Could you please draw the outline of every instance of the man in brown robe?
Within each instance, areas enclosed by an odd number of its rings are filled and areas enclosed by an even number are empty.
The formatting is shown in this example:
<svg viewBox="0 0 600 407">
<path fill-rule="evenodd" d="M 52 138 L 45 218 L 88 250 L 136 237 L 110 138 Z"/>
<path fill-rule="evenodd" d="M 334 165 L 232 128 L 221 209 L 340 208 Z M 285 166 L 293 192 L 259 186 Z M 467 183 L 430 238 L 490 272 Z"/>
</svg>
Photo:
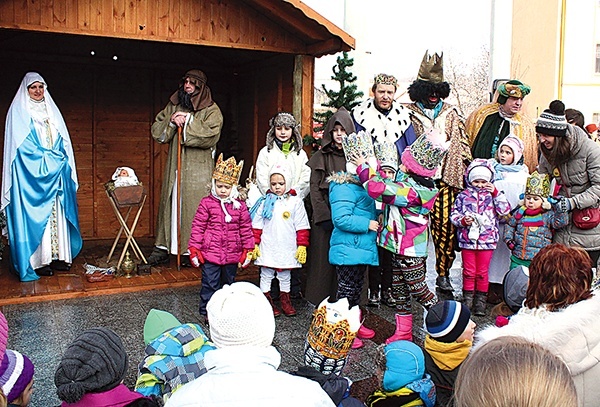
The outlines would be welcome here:
<svg viewBox="0 0 600 407">
<path fill-rule="evenodd" d="M 206 75 L 201 70 L 190 70 L 184 76 L 178 90 L 170 98 L 165 108 L 157 114 L 151 129 L 153 139 L 162 144 L 169 143 L 169 152 L 164 174 L 157 222 L 155 248 L 147 259 L 150 266 L 169 262 L 169 254 L 186 253 L 190 234 L 192 221 L 200 201 L 206 194 L 214 166 L 213 152 L 219 139 L 224 119 L 219 108 L 212 98 L 210 89 L 207 85 Z M 176 205 L 177 201 L 177 168 L 178 128 L 182 128 L 181 157 L 181 188 L 180 192 L 181 212 L 180 225 L 181 241 L 179 249 L 177 245 Z M 184 258 L 182 264 L 187 265 L 188 261 Z"/>
</svg>

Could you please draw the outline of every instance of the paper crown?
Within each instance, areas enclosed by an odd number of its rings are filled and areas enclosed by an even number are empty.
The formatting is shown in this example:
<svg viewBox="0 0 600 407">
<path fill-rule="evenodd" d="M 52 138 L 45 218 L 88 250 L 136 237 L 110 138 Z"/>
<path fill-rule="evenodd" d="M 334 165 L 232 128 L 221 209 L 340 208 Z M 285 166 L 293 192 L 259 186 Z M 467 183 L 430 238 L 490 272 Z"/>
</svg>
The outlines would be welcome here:
<svg viewBox="0 0 600 407">
<path fill-rule="evenodd" d="M 375 156 L 380 163 L 380 167 L 390 167 L 397 171 L 398 170 L 399 162 L 398 152 L 395 144 L 389 143 L 374 143 L 374 150 Z"/>
<path fill-rule="evenodd" d="M 375 156 L 374 150 L 373 143 L 371 135 L 367 133 L 363 130 L 362 130 L 357 133 L 352 133 L 342 137 L 342 145 L 346 160 L 349 161 L 349 157 L 354 155 L 366 158 Z"/>
<path fill-rule="evenodd" d="M 360 311 L 357 306 L 350 308 L 347 298 L 343 298 L 334 303 L 329 303 L 327 299 L 323 300 L 313 314 L 313 318 L 309 329 L 305 343 L 304 361 L 306 366 L 311 366 L 326 375 L 333 374 L 340 374 L 344 366 L 353 341 L 360 326 Z"/>
<path fill-rule="evenodd" d="M 379 84 L 388 85 L 392 85 L 395 87 L 399 86 L 398 85 L 397 80 L 393 75 L 389 75 L 384 73 L 379 73 L 381 74 L 376 75 L 374 79 L 374 83 L 375 85 Z"/>
<path fill-rule="evenodd" d="M 420 136 L 417 140 L 406 149 L 402 155 L 402 162 L 411 172 L 421 176 L 430 177 L 434 176 L 447 151 L 449 143 L 444 140 L 444 135 L 434 128 L 431 128 Z"/>
<path fill-rule="evenodd" d="M 212 178 L 216 181 L 222 182 L 226 184 L 233 185 L 238 184 L 239 179 L 243 166 L 243 160 L 240 160 L 239 165 L 233 156 L 224 161 L 223 158 L 223 154 L 221 153 L 218 158 L 213 172 Z"/>
<path fill-rule="evenodd" d="M 427 50 L 424 56 L 420 66 L 417 79 L 434 83 L 439 83 L 444 82 L 443 71 L 443 52 L 439 56 L 436 52 L 432 55 L 429 55 L 429 51 Z"/>
<path fill-rule="evenodd" d="M 549 178 L 547 174 L 540 174 L 536 171 L 529 176 L 526 182 L 525 193 L 527 195 L 535 195 L 539 196 L 543 198 L 547 198 L 550 193 L 550 183 Z"/>
</svg>

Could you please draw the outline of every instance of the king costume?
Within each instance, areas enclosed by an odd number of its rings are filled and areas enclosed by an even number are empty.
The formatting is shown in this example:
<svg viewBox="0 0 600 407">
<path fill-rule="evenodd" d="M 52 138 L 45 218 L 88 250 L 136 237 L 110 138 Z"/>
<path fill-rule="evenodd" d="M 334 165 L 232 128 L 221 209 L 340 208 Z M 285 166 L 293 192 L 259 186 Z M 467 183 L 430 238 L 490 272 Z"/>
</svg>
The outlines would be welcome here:
<svg viewBox="0 0 600 407">
<path fill-rule="evenodd" d="M 72 144 L 64 119 L 46 87 L 46 82 L 38 73 L 30 72 L 25 75 L 8 111 L 5 128 L 1 211 L 6 211 L 8 238 L 12 265 L 22 281 L 33 281 L 39 278 L 34 270 L 44 267 L 57 260 L 70 264 L 82 248 L 82 240 L 79 228 L 76 194 L 78 183 Z M 37 102 L 29 96 L 28 87 L 37 81 L 44 85 L 44 98 Z"/>
</svg>

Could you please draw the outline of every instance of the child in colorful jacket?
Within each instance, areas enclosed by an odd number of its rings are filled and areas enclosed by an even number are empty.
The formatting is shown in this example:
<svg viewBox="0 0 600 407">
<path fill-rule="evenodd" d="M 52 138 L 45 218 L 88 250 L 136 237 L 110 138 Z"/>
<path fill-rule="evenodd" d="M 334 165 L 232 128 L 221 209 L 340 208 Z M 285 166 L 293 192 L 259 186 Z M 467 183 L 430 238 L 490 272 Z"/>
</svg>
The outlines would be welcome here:
<svg viewBox="0 0 600 407">
<path fill-rule="evenodd" d="M 425 281 L 429 218 L 428 214 L 432 210 L 438 191 L 432 179 L 447 150 L 446 144 L 438 131 L 433 129 L 421 135 L 411 146 L 405 149 L 401 157 L 401 163 L 394 179 L 382 177 L 378 169 L 368 165 L 365 159 L 356 156 L 354 163 L 358 165 L 357 174 L 370 197 L 384 204 L 383 225 L 378 238 L 378 245 L 393 253 L 392 264 L 392 294 L 396 302 L 396 329 L 394 334 L 386 340 L 386 344 L 398 340 L 412 340 L 412 318 L 411 295 L 427 309 L 437 302 L 435 294 L 430 291 Z"/>
<path fill-rule="evenodd" d="M 378 348 L 379 352 L 376 367 L 376 374 L 380 380 L 381 387 L 367 397 L 366 402 L 367 407 L 385 407 L 389 406 L 400 407 L 419 406 L 434 407 L 436 400 L 436 389 L 429 374 L 426 374 L 424 354 L 419 346 L 409 341 L 399 340 Z"/>
<path fill-rule="evenodd" d="M 550 182 L 547 174 L 539 174 L 536 170 L 527 180 L 524 197 L 519 206 L 506 225 L 504 240 L 511 251 L 509 271 L 518 266 L 529 266 L 534 256 L 544 247 L 552 243 L 553 231 L 568 225 L 568 213 L 554 211 L 548 199 L 550 192 Z"/>
<path fill-rule="evenodd" d="M 489 161 L 484 159 L 474 159 L 468 167 L 465 174 L 465 182 L 466 188 L 457 196 L 451 212 L 451 221 L 457 228 L 457 234 L 459 246 L 462 250 L 463 270 L 463 295 L 465 304 L 476 315 L 481 316 L 485 315 L 489 283 L 488 272 L 491 259 L 499 239 L 499 218 L 508 215 L 510 211 L 510 205 L 503 192 L 497 190 L 493 183 L 495 172 Z"/>
<path fill-rule="evenodd" d="M 218 158 L 213 174 L 210 194 L 201 200 L 191 226 L 191 234 L 189 242 L 190 261 L 194 267 L 202 267 L 202 273 L 199 312 L 202 317 L 206 318 L 206 305 L 214 293 L 225 284 L 230 284 L 234 282 L 238 266 L 247 267 L 251 261 L 254 248 L 254 242 L 250 214 L 242 196 L 241 198 L 237 185 L 243 164 L 243 160 L 238 164 L 233 156 L 223 162 L 222 153 Z"/>
</svg>

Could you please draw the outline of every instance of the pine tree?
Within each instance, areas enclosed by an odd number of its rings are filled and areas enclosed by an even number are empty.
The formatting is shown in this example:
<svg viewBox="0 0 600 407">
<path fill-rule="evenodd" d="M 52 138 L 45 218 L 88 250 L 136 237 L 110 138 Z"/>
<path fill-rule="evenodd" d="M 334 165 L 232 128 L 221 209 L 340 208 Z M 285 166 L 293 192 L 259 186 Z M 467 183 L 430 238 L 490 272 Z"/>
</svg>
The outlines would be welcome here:
<svg viewBox="0 0 600 407">
<path fill-rule="evenodd" d="M 321 86 L 329 100 L 322 105 L 330 109 L 322 113 L 315 112 L 313 119 L 321 125 L 313 130 L 317 132 L 324 130 L 324 127 L 329 119 L 339 107 L 344 107 L 349 111 L 360 102 L 364 92 L 357 91 L 357 87 L 354 83 L 358 78 L 348 70 L 354 65 L 354 60 L 348 56 L 348 52 L 343 52 L 342 55 L 337 57 L 337 63 L 332 68 L 333 74 L 330 78 L 339 83 L 339 91 L 328 89 L 323 85 Z M 306 135 L 304 145 L 312 145 L 319 144 L 321 140 L 316 140 L 310 135 Z"/>
</svg>

